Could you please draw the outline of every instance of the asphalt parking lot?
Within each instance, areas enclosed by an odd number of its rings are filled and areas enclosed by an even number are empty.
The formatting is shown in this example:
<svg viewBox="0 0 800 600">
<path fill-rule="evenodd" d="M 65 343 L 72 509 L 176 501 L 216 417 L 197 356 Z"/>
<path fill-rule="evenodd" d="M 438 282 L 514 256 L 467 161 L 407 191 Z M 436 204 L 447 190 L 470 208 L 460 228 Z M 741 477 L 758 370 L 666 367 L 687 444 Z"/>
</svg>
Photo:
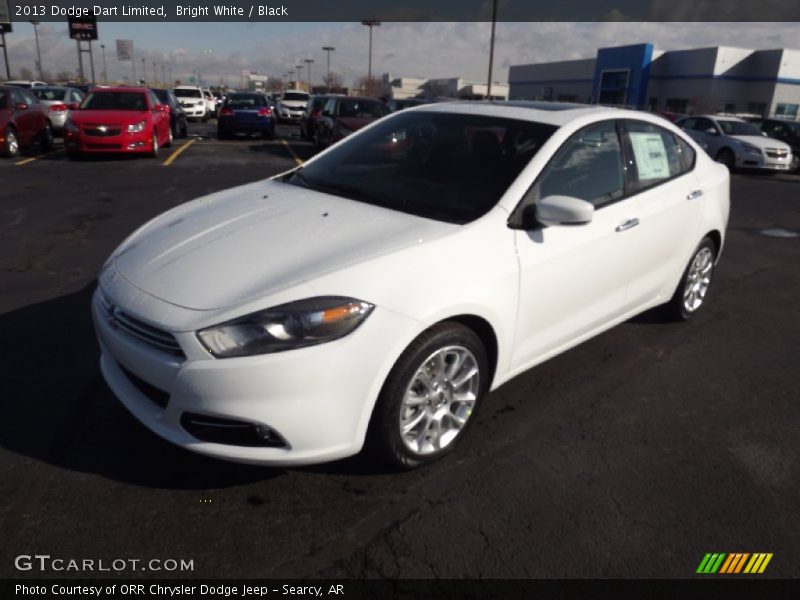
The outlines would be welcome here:
<svg viewBox="0 0 800 600">
<path fill-rule="evenodd" d="M 478 577 L 691 578 L 706 552 L 773 552 L 766 577 L 798 577 L 800 561 L 800 479 L 798 341 L 800 337 L 800 238 L 764 236 L 771 228 L 800 233 L 800 176 L 734 175 L 728 240 L 706 308 L 690 324 L 669 323 L 656 313 L 642 315 L 518 377 L 491 394 L 459 451 L 429 468 L 407 473 L 391 473 L 365 456 L 314 467 L 276 470 L 225 463 L 181 451 L 147 431 L 116 401 L 102 380 L 88 306 L 95 275 L 112 249 L 139 224 L 170 207 L 203 194 L 274 175 L 313 155 L 314 148 L 297 137 L 297 127 L 279 126 L 277 140 L 247 139 L 216 141 L 213 123 L 190 125 L 190 136 L 154 159 L 99 159 L 71 162 L 62 151 L 0 161 L 0 378 L 0 577 L 82 576 L 78 573 L 19 572 L 13 558 L 23 553 L 68 558 L 193 559 L 192 573 L 123 572 L 127 577 Z"/>
</svg>

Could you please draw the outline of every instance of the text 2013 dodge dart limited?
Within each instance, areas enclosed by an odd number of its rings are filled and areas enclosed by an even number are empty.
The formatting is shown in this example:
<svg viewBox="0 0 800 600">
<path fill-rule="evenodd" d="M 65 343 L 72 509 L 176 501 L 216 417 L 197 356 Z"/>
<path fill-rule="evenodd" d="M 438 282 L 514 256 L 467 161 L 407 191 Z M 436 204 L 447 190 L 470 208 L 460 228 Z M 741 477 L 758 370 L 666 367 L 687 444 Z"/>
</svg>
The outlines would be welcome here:
<svg viewBox="0 0 800 600">
<path fill-rule="evenodd" d="M 472 421 L 486 392 L 535 365 L 653 306 L 666 304 L 678 318 L 688 318 L 702 307 L 724 239 L 729 210 L 729 170 L 709 158 L 685 133 L 659 117 L 623 110 L 565 105 L 447 103 L 410 109 L 379 120 L 287 174 L 207 196 L 177 207 L 147 223 L 123 242 L 104 265 L 92 305 L 105 379 L 124 405 L 151 430 L 186 449 L 229 460 L 276 465 L 321 462 L 358 453 L 364 445 L 400 466 L 418 466 L 450 451 Z"/>
</svg>

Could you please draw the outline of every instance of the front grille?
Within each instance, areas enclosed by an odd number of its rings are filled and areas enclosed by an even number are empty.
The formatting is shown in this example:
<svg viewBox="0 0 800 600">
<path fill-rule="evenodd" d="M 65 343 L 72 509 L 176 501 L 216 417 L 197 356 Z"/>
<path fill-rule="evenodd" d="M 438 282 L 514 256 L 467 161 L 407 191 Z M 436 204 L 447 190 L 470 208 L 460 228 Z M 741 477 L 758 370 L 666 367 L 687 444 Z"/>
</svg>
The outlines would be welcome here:
<svg viewBox="0 0 800 600">
<path fill-rule="evenodd" d="M 766 153 L 768 157 L 777 159 L 784 158 L 788 157 L 789 151 L 784 149 L 767 148 Z"/>
<path fill-rule="evenodd" d="M 123 147 L 119 144 L 109 144 L 87 143 L 86 145 L 87 149 L 102 150 L 119 150 Z"/>
<path fill-rule="evenodd" d="M 188 412 L 184 412 L 181 417 L 180 423 L 185 430 L 194 437 L 202 441 L 228 445 L 252 447 L 266 447 L 287 448 L 288 444 L 277 432 L 266 426 L 250 422 L 227 419 Z"/>
<path fill-rule="evenodd" d="M 84 127 L 84 132 L 87 136 L 100 137 L 108 137 L 117 136 L 121 134 L 121 128 L 117 128 L 107 127 L 103 128 L 99 127 Z"/>
<path fill-rule="evenodd" d="M 174 335 L 144 323 L 127 314 L 114 305 L 101 293 L 100 299 L 108 321 L 111 326 L 128 334 L 160 350 L 183 358 L 184 354 Z"/>
<path fill-rule="evenodd" d="M 170 395 L 166 392 L 150 384 L 126 369 L 121 365 L 119 365 L 120 369 L 133 385 L 144 395 L 155 404 L 163 409 L 167 407 Z"/>
</svg>

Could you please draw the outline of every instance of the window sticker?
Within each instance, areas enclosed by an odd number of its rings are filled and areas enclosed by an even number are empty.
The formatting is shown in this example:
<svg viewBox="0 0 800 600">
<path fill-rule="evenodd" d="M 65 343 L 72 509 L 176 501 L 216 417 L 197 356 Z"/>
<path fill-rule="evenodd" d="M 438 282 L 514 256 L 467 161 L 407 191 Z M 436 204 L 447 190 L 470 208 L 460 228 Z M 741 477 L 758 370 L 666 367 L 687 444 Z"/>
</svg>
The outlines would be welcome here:
<svg viewBox="0 0 800 600">
<path fill-rule="evenodd" d="M 629 132 L 629 134 L 635 157 L 639 178 L 643 181 L 669 178 L 670 174 L 665 144 L 660 133 Z"/>
</svg>

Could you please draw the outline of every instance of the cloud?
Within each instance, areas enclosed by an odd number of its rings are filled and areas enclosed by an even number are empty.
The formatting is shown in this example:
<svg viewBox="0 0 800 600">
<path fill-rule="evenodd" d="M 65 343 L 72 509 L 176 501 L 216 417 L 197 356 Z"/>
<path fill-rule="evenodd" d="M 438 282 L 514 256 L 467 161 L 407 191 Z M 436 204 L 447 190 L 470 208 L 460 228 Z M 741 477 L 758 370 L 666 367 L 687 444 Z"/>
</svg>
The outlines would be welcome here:
<svg viewBox="0 0 800 600">
<path fill-rule="evenodd" d="M 793 23 L 635 23 L 628 22 L 580 23 L 543 22 L 535 23 L 502 23 L 497 23 L 494 79 L 505 81 L 509 65 L 593 57 L 599 47 L 651 42 L 663 50 L 722 45 L 759 49 L 796 46 L 797 25 Z M 242 25 L 243 39 L 256 39 L 232 51 L 214 50 L 208 53 L 209 40 L 203 36 L 159 36 L 158 48 L 136 43 L 137 60 L 146 57 L 148 76 L 152 70 L 152 62 L 171 65 L 174 76 L 185 80 L 196 69 L 213 85 L 223 79 L 236 86 L 242 68 L 277 77 L 303 64 L 302 78 L 308 73 L 302 59 L 313 58 L 312 81 L 322 81 L 327 59 L 320 49 L 324 45 L 336 46 L 331 56 L 331 70 L 340 73 L 348 84 L 366 74 L 368 65 L 368 30 L 360 24 L 327 23 L 309 27 L 287 28 L 257 37 L 247 37 L 248 25 Z M 373 74 L 391 73 L 395 77 L 439 77 L 462 76 L 468 80 L 483 81 L 488 73 L 490 23 L 440 23 L 385 23 L 373 31 Z M 41 24 L 39 30 L 43 66 L 46 71 L 77 70 L 76 43 L 68 39 L 65 25 Z M 22 67 L 34 69 L 36 52 L 32 32 L 28 33 L 21 27 L 7 37 L 13 72 Z M 131 73 L 130 64 L 116 62 L 113 41 L 106 41 L 106 50 L 110 77 L 115 79 Z M 99 79 L 102 62 L 100 48 L 95 43 L 95 69 Z M 229 38 L 223 48 L 237 47 Z M 136 66 L 138 76 L 142 67 L 139 61 Z"/>
</svg>

